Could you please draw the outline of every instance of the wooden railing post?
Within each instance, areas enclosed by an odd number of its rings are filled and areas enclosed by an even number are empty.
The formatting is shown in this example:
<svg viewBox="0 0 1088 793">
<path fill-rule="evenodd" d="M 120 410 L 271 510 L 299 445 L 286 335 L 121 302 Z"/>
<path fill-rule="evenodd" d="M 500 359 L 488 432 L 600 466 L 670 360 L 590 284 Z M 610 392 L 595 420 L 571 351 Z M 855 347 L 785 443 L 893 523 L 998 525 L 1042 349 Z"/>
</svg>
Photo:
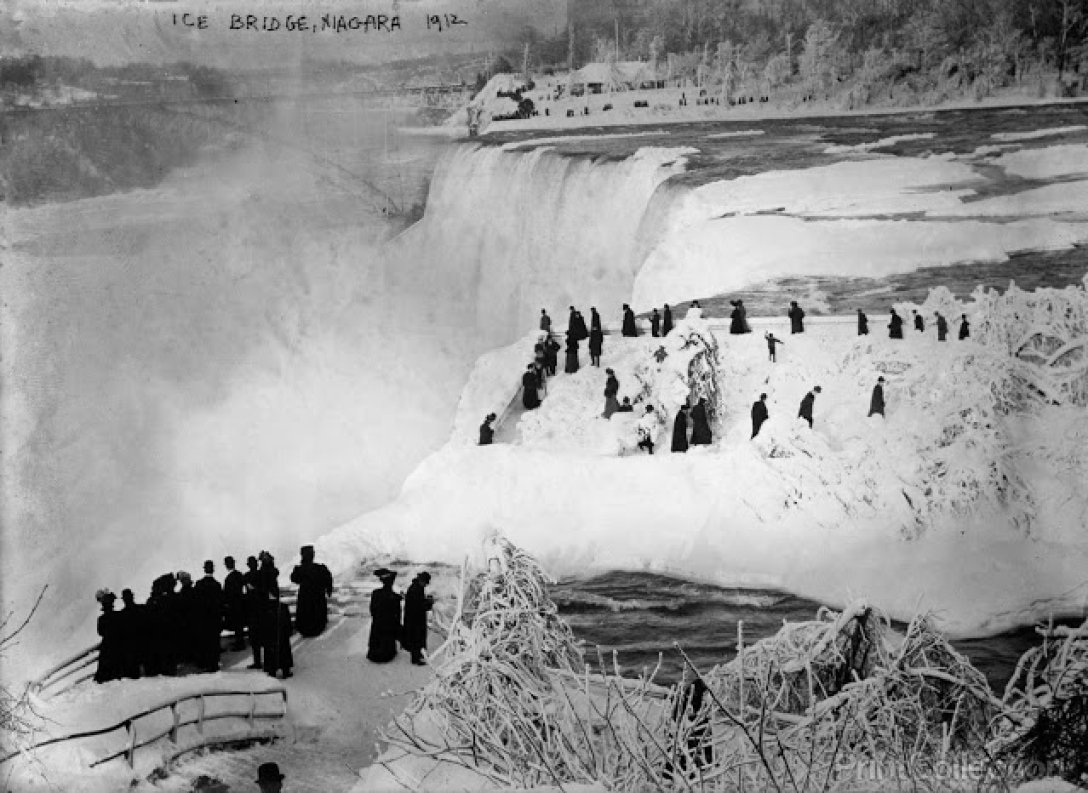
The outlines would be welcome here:
<svg viewBox="0 0 1088 793">
<path fill-rule="evenodd" d="M 129 741 L 129 746 L 126 752 L 126 758 L 131 769 L 134 767 L 134 757 L 136 746 L 136 724 L 132 721 L 128 721 L 125 726 L 128 733 Z"/>
<path fill-rule="evenodd" d="M 256 694 L 252 690 L 249 695 L 250 703 L 248 721 L 250 730 L 252 730 L 254 726 L 254 717 L 256 705 Z"/>
<path fill-rule="evenodd" d="M 203 734 L 203 726 L 205 711 L 205 698 L 202 693 L 199 698 L 197 721 L 197 727 L 198 733 Z"/>
<path fill-rule="evenodd" d="M 170 704 L 173 722 L 169 736 L 170 742 L 177 743 L 178 738 L 179 720 L 180 722 L 177 706 L 177 702 L 175 701 Z"/>
<path fill-rule="evenodd" d="M 281 717 L 286 717 L 287 713 L 287 693 L 286 689 L 281 690 L 282 704 L 282 708 Z"/>
</svg>

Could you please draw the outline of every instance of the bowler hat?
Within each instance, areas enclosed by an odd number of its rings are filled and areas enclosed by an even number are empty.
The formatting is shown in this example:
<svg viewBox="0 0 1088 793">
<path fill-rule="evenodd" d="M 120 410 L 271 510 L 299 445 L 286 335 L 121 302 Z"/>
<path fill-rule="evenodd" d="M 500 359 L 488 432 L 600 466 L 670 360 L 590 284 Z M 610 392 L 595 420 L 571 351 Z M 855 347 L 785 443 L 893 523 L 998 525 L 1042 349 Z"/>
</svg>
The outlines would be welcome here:
<svg viewBox="0 0 1088 793">
<path fill-rule="evenodd" d="M 258 768 L 258 776 L 257 783 L 273 781 L 282 781 L 285 777 L 279 770 L 278 765 L 273 762 L 261 764 Z"/>
<path fill-rule="evenodd" d="M 380 579 L 391 578 L 395 578 L 397 574 L 396 572 L 383 567 L 375 571 L 374 574 L 376 576 Z"/>
</svg>

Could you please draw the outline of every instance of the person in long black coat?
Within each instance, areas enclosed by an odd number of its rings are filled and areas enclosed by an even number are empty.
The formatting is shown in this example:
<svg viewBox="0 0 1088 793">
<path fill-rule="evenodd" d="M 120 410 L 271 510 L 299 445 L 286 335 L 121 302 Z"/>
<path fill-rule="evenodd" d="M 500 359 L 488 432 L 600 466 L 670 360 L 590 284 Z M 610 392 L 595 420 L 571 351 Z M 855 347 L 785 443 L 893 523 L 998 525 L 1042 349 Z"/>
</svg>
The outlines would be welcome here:
<svg viewBox="0 0 1088 793">
<path fill-rule="evenodd" d="M 884 418 L 885 405 L 883 389 L 884 377 L 879 375 L 877 383 L 873 388 L 868 416 L 870 417 L 877 413 Z"/>
<path fill-rule="evenodd" d="M 618 398 L 619 383 L 613 370 L 610 368 L 606 370 L 607 376 L 604 392 L 605 402 L 604 410 L 602 415 L 604 419 L 609 419 L 612 414 L 618 411 L 620 405 Z"/>
<path fill-rule="evenodd" d="M 651 329 L 651 337 L 659 337 L 660 333 L 660 328 L 661 318 L 658 310 L 654 308 L 650 317 Z"/>
<path fill-rule="evenodd" d="M 935 312 L 937 332 L 938 336 L 938 341 L 946 341 L 948 329 L 948 324 L 946 319 L 939 312 Z"/>
<path fill-rule="evenodd" d="M 370 609 L 372 620 L 369 637 L 367 659 L 373 662 L 385 663 L 393 660 L 397 654 L 397 644 L 401 634 L 401 595 L 393 591 L 392 587 L 397 573 L 382 567 L 374 573 L 382 581 L 382 586 L 371 594 Z"/>
<path fill-rule="evenodd" d="M 150 643 L 146 631 L 144 607 L 134 602 L 134 594 L 131 589 L 124 589 L 121 596 L 125 608 L 118 613 L 118 626 L 122 658 L 121 662 L 122 676 L 130 678 L 140 678 L 147 650 Z"/>
<path fill-rule="evenodd" d="M 798 417 L 806 420 L 812 429 L 813 423 L 813 419 L 814 393 L 821 393 L 821 386 L 816 386 L 813 390 L 808 392 L 802 400 L 799 409 Z"/>
<path fill-rule="evenodd" d="M 253 662 L 249 665 L 249 669 L 263 669 L 262 656 L 265 603 L 268 599 L 265 579 L 258 567 L 258 561 L 256 557 L 250 555 L 247 559 L 247 571 L 244 575 L 244 581 L 246 586 L 245 601 L 247 625 L 253 658 Z"/>
<path fill-rule="evenodd" d="M 479 445 L 492 445 L 495 431 L 491 425 L 495 420 L 497 416 L 493 413 L 489 413 L 481 425 L 479 431 Z"/>
<path fill-rule="evenodd" d="M 575 307 L 570 305 L 569 309 L 567 333 L 568 335 L 577 332 L 577 313 Z"/>
<path fill-rule="evenodd" d="M 120 631 L 121 625 L 118 612 L 113 611 L 116 597 L 109 589 L 96 592 L 96 597 L 103 611 L 97 620 L 97 631 L 101 639 L 99 648 L 97 669 L 94 678 L 97 683 L 102 683 L 122 677 L 124 672 L 122 638 Z"/>
<path fill-rule="evenodd" d="M 546 333 L 550 333 L 551 325 L 551 319 L 545 309 L 541 309 L 540 330 Z"/>
<path fill-rule="evenodd" d="M 675 453 L 682 453 L 687 451 L 689 446 L 687 430 L 688 426 L 687 405 L 682 405 L 678 411 L 674 422 L 674 426 L 672 438 L 671 451 Z"/>
<path fill-rule="evenodd" d="M 803 319 L 805 314 L 802 308 L 798 305 L 797 301 L 791 301 L 788 313 L 791 324 L 791 334 L 804 333 Z"/>
<path fill-rule="evenodd" d="M 245 634 L 246 624 L 244 599 L 245 595 L 245 581 L 244 576 L 235 566 L 235 559 L 231 556 L 225 556 L 224 563 L 227 573 L 223 582 L 223 616 L 224 628 L 232 633 L 232 650 L 245 650 Z"/>
<path fill-rule="evenodd" d="M 766 403 L 767 393 L 762 393 L 757 401 L 753 403 L 751 410 L 752 428 L 752 433 L 751 438 L 755 438 L 758 434 L 763 423 L 768 419 L 769 415 Z"/>
<path fill-rule="evenodd" d="M 625 337 L 636 337 L 638 333 L 634 312 L 627 303 L 623 305 L 622 335 Z"/>
<path fill-rule="evenodd" d="M 538 378 L 531 363 L 522 377 L 523 405 L 526 410 L 531 410 L 536 408 L 540 405 L 540 401 L 538 391 Z"/>
<path fill-rule="evenodd" d="M 277 677 L 277 672 L 282 672 L 283 680 L 292 677 L 293 655 L 290 641 L 294 631 L 289 607 L 280 601 L 277 586 L 274 592 L 270 590 L 264 608 L 262 632 L 263 652 L 263 669 L 268 676 Z"/>
<path fill-rule="evenodd" d="M 961 322 L 958 333 L 958 339 L 963 340 L 969 338 L 970 334 L 970 327 L 967 319 L 966 314 L 961 314 Z"/>
<path fill-rule="evenodd" d="M 670 333 L 674 326 L 671 309 L 669 305 L 665 304 L 663 309 L 662 330 L 662 336 L 666 336 Z"/>
<path fill-rule="evenodd" d="M 925 327 L 923 318 L 916 310 L 912 310 L 913 317 L 913 321 L 914 329 L 919 332 L 924 332 Z"/>
<path fill-rule="evenodd" d="M 220 646 L 223 607 L 222 588 L 213 575 L 215 565 L 209 560 L 204 562 L 205 575 L 194 585 L 193 592 L 194 611 L 196 616 L 195 629 L 195 660 L 199 668 L 205 672 L 214 672 L 219 670 Z"/>
<path fill-rule="evenodd" d="M 327 624 L 327 597 L 331 597 L 333 590 L 333 579 L 327 566 L 315 562 L 313 545 L 307 545 L 300 549 L 301 563 L 293 568 L 290 580 L 298 585 L 298 596 L 295 615 L 297 631 L 304 637 L 312 637 L 322 634 Z"/>
<path fill-rule="evenodd" d="M 903 320 L 897 313 L 893 307 L 891 311 L 890 321 L 888 326 L 889 330 L 889 338 L 894 339 L 903 339 Z"/>
<path fill-rule="evenodd" d="M 712 435 L 708 419 L 706 407 L 706 398 L 700 397 L 697 404 L 691 408 L 691 414 L 692 430 L 691 445 L 709 445 L 712 441 Z"/>
<path fill-rule="evenodd" d="M 868 321 L 867 317 L 860 307 L 857 310 L 857 335 L 869 335 Z"/>
<path fill-rule="evenodd" d="M 591 330 L 589 338 L 589 350 L 591 358 L 591 365 L 600 367 L 600 360 L 603 350 L 603 333 L 600 328 Z"/>
<path fill-rule="evenodd" d="M 569 332 L 567 336 L 566 347 L 565 373 L 571 374 L 575 373 L 579 370 L 578 347 L 578 338 Z"/>
<path fill-rule="evenodd" d="M 575 318 L 577 337 L 579 341 L 589 338 L 589 332 L 582 314 L 576 311 Z"/>
<path fill-rule="evenodd" d="M 155 579 L 145 609 L 147 632 L 149 645 L 145 674 L 149 676 L 160 675 L 177 675 L 176 635 L 177 631 L 174 587 L 175 581 L 173 574 L 167 573 Z"/>
<path fill-rule="evenodd" d="M 596 331 L 600 332 L 603 330 L 600 315 L 595 307 L 591 307 L 591 315 L 590 332 Z"/>
<path fill-rule="evenodd" d="M 177 630 L 175 636 L 177 655 L 179 662 L 193 663 L 197 661 L 199 641 L 199 618 L 198 609 L 194 594 L 191 575 L 186 571 L 179 571 L 176 576 L 179 583 L 179 588 L 173 600 L 176 618 Z"/>
<path fill-rule="evenodd" d="M 402 634 L 400 643 L 403 648 L 411 653 L 411 662 L 416 665 L 426 664 L 422 654 L 427 644 L 427 612 L 433 608 L 434 597 L 425 594 L 425 588 L 430 582 L 431 576 L 426 572 L 421 572 L 413 581 L 406 593 L 404 600 L 404 614 Z"/>
</svg>

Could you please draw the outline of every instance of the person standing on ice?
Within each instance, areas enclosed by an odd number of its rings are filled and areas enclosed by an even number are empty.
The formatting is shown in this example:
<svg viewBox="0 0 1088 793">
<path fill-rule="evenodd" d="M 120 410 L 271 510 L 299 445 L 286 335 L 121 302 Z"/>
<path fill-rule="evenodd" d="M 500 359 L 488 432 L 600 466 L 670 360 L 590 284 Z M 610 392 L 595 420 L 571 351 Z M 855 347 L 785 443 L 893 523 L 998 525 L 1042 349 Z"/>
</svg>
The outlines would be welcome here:
<svg viewBox="0 0 1088 793">
<path fill-rule="evenodd" d="M 700 397 L 697 403 L 691 410 L 692 433 L 691 440 L 691 445 L 710 445 L 712 442 L 712 434 L 709 423 L 706 408 L 706 401 L 705 397 Z"/>
<path fill-rule="evenodd" d="M 591 364 L 596 367 L 600 367 L 600 360 L 603 348 L 603 331 L 599 328 L 590 330 L 589 343 L 589 350 L 591 358 Z"/>
<path fill-rule="evenodd" d="M 523 405 L 526 410 L 531 410 L 537 408 L 540 404 L 538 392 L 537 376 L 534 370 L 534 366 L 529 364 L 526 371 L 523 375 L 522 381 L 523 401 Z"/>
<path fill-rule="evenodd" d="M 805 313 L 802 308 L 798 305 L 797 301 L 791 301 L 790 308 L 787 313 L 791 323 L 791 334 L 796 334 L 804 332 L 803 320 Z"/>
<path fill-rule="evenodd" d="M 392 590 L 397 573 L 383 567 L 373 573 L 382 582 L 382 587 L 371 593 L 370 612 L 372 620 L 368 642 L 367 660 L 377 663 L 385 663 L 393 660 L 397 654 L 397 642 L 401 634 L 401 595 Z"/>
<path fill-rule="evenodd" d="M 578 339 L 572 332 L 567 332 L 565 373 L 572 374 L 578 372 L 580 365 L 578 355 Z"/>
<path fill-rule="evenodd" d="M 913 317 L 913 321 L 914 329 L 919 332 L 924 332 L 925 327 L 923 318 L 916 310 L 912 310 Z"/>
<path fill-rule="evenodd" d="M 263 651 L 263 666 L 265 673 L 276 678 L 281 671 L 283 680 L 292 676 L 293 654 L 290 641 L 293 631 L 290 608 L 280 600 L 278 581 L 275 581 L 275 587 L 269 587 L 263 616 L 262 635 L 264 643 Z"/>
<path fill-rule="evenodd" d="M 885 404 L 883 386 L 885 380 L 883 376 L 879 376 L 877 383 L 873 389 L 868 416 L 871 417 L 875 414 L 879 414 L 883 418 L 885 414 Z"/>
<path fill-rule="evenodd" d="M 777 339 L 772 333 L 766 332 L 765 337 L 768 346 L 769 358 L 770 362 L 776 362 L 776 345 L 783 344 L 782 340 Z"/>
<path fill-rule="evenodd" d="M 494 430 L 491 425 L 496 419 L 496 414 L 490 412 L 485 418 L 484 422 L 480 425 L 479 432 L 479 445 L 492 445 L 494 438 Z"/>
<path fill-rule="evenodd" d="M 425 588 L 430 582 L 431 578 L 428 572 L 422 572 L 413 579 L 406 593 L 404 600 L 404 615 L 401 646 L 411 653 L 411 662 L 415 665 L 426 665 L 422 654 L 427 645 L 427 614 L 433 607 L 434 597 L 425 593 Z"/>
<path fill-rule="evenodd" d="M 686 313 L 685 318 L 695 318 L 697 319 L 702 318 L 702 310 L 698 300 L 694 300 Z"/>
<path fill-rule="evenodd" d="M 121 651 L 121 669 L 123 677 L 136 678 L 141 677 L 141 666 L 145 664 L 147 657 L 145 640 L 147 636 L 146 612 L 143 606 L 135 604 L 133 590 L 125 588 L 122 592 L 123 610 L 118 613 L 118 627 Z"/>
<path fill-rule="evenodd" d="M 857 308 L 857 335 L 861 336 L 869 334 L 868 323 L 867 317 L 861 308 Z"/>
<path fill-rule="evenodd" d="M 936 326 L 937 327 L 938 341 L 946 341 L 948 329 L 948 324 L 946 319 L 939 312 L 935 312 Z"/>
<path fill-rule="evenodd" d="M 894 339 L 903 339 L 903 321 L 894 308 L 890 310 L 891 315 L 888 327 L 889 329 L 889 338 Z"/>
<path fill-rule="evenodd" d="M 602 331 L 602 326 L 600 316 L 596 308 L 591 306 L 591 313 L 590 332 L 597 331 Z"/>
<path fill-rule="evenodd" d="M 821 393 L 821 386 L 815 386 L 812 391 L 808 392 L 801 402 L 798 417 L 806 420 L 812 429 L 813 424 L 813 409 L 815 394 Z"/>
<path fill-rule="evenodd" d="M 588 338 L 589 332 L 581 312 L 575 311 L 575 319 L 577 335 L 577 339 L 580 341 Z"/>
<path fill-rule="evenodd" d="M 651 456 L 654 448 L 654 439 L 659 428 L 659 423 L 653 405 L 647 405 L 645 413 L 639 420 L 637 424 L 637 431 L 639 439 L 637 447 L 646 449 Z"/>
<path fill-rule="evenodd" d="M 626 302 L 623 306 L 622 335 L 625 337 L 636 337 L 638 333 L 634 312 Z"/>
<path fill-rule="evenodd" d="M 216 672 L 219 668 L 223 605 L 221 584 L 214 578 L 214 564 L 210 559 L 203 564 L 204 575 L 194 586 L 194 607 L 197 613 L 196 634 L 196 662 L 203 672 Z"/>
<path fill-rule="evenodd" d="M 245 599 L 245 606 L 246 616 L 253 661 L 247 668 L 252 669 L 263 669 L 262 656 L 263 638 L 262 634 L 263 624 L 263 611 L 266 598 L 266 589 L 264 577 L 258 567 L 258 562 L 256 557 L 250 555 L 247 559 L 247 572 L 243 575 L 246 588 Z"/>
<path fill-rule="evenodd" d="M 545 309 L 541 309 L 540 330 L 546 333 L 550 333 L 551 325 L 551 319 Z"/>
<path fill-rule="evenodd" d="M 95 596 L 101 607 L 102 612 L 97 621 L 97 631 L 102 640 L 99 647 L 97 669 L 93 679 L 99 684 L 119 678 L 124 674 L 119 615 L 114 609 L 116 597 L 108 588 L 97 591 Z"/>
<path fill-rule="evenodd" d="M 333 590 L 333 580 L 330 572 L 324 564 L 315 562 L 314 549 L 312 545 L 301 546 L 300 553 L 301 563 L 293 568 L 290 580 L 298 585 L 298 595 L 295 615 L 298 632 L 304 637 L 312 637 L 321 634 L 327 625 L 327 597 L 331 597 Z"/>
<path fill-rule="evenodd" d="M 674 424 L 671 448 L 672 453 L 682 453 L 687 451 L 689 447 L 688 436 L 688 427 L 687 404 L 680 406 L 675 419 Z"/>
<path fill-rule="evenodd" d="M 958 333 L 958 339 L 963 340 L 969 338 L 970 334 L 970 329 L 966 314 L 961 314 L 961 322 Z"/>
<path fill-rule="evenodd" d="M 753 439 L 757 436 L 760 429 L 764 422 L 768 419 L 769 415 L 766 403 L 767 393 L 762 393 L 757 401 L 753 403 L 751 411 L 752 425 L 752 433 L 751 438 Z"/>
<path fill-rule="evenodd" d="M 224 563 L 227 572 L 223 584 L 223 619 L 225 629 L 232 633 L 232 639 L 231 650 L 245 650 L 245 624 L 244 601 L 245 583 L 243 574 L 235 568 L 235 559 L 231 556 L 225 556 Z"/>
<path fill-rule="evenodd" d="M 546 373 L 550 376 L 555 376 L 557 368 L 557 362 L 558 352 L 561 348 L 559 343 L 555 340 L 554 335 L 550 333 L 544 343 L 545 363 L 545 367 Z"/>
<path fill-rule="evenodd" d="M 577 313 L 574 306 L 570 306 L 569 309 L 567 335 L 572 333 L 577 334 L 577 321 L 576 317 Z"/>
<path fill-rule="evenodd" d="M 652 312 L 650 319 L 651 327 L 651 337 L 660 337 L 660 328 L 661 318 L 656 306 Z"/>
<path fill-rule="evenodd" d="M 273 762 L 262 763 L 258 768 L 258 776 L 256 783 L 258 784 L 260 793 L 281 793 L 282 789 L 282 783 L 286 776 L 281 773 L 277 764 Z"/>
<path fill-rule="evenodd" d="M 664 304 L 663 310 L 662 331 L 662 336 L 666 336 L 670 333 L 674 326 L 673 323 L 672 313 L 669 304 Z"/>
<path fill-rule="evenodd" d="M 613 413 L 618 412 L 620 404 L 617 397 L 619 386 L 618 380 L 615 376 L 614 371 L 610 368 L 606 369 L 607 376 L 606 385 L 604 391 L 605 402 L 603 418 L 609 419 Z"/>
</svg>

